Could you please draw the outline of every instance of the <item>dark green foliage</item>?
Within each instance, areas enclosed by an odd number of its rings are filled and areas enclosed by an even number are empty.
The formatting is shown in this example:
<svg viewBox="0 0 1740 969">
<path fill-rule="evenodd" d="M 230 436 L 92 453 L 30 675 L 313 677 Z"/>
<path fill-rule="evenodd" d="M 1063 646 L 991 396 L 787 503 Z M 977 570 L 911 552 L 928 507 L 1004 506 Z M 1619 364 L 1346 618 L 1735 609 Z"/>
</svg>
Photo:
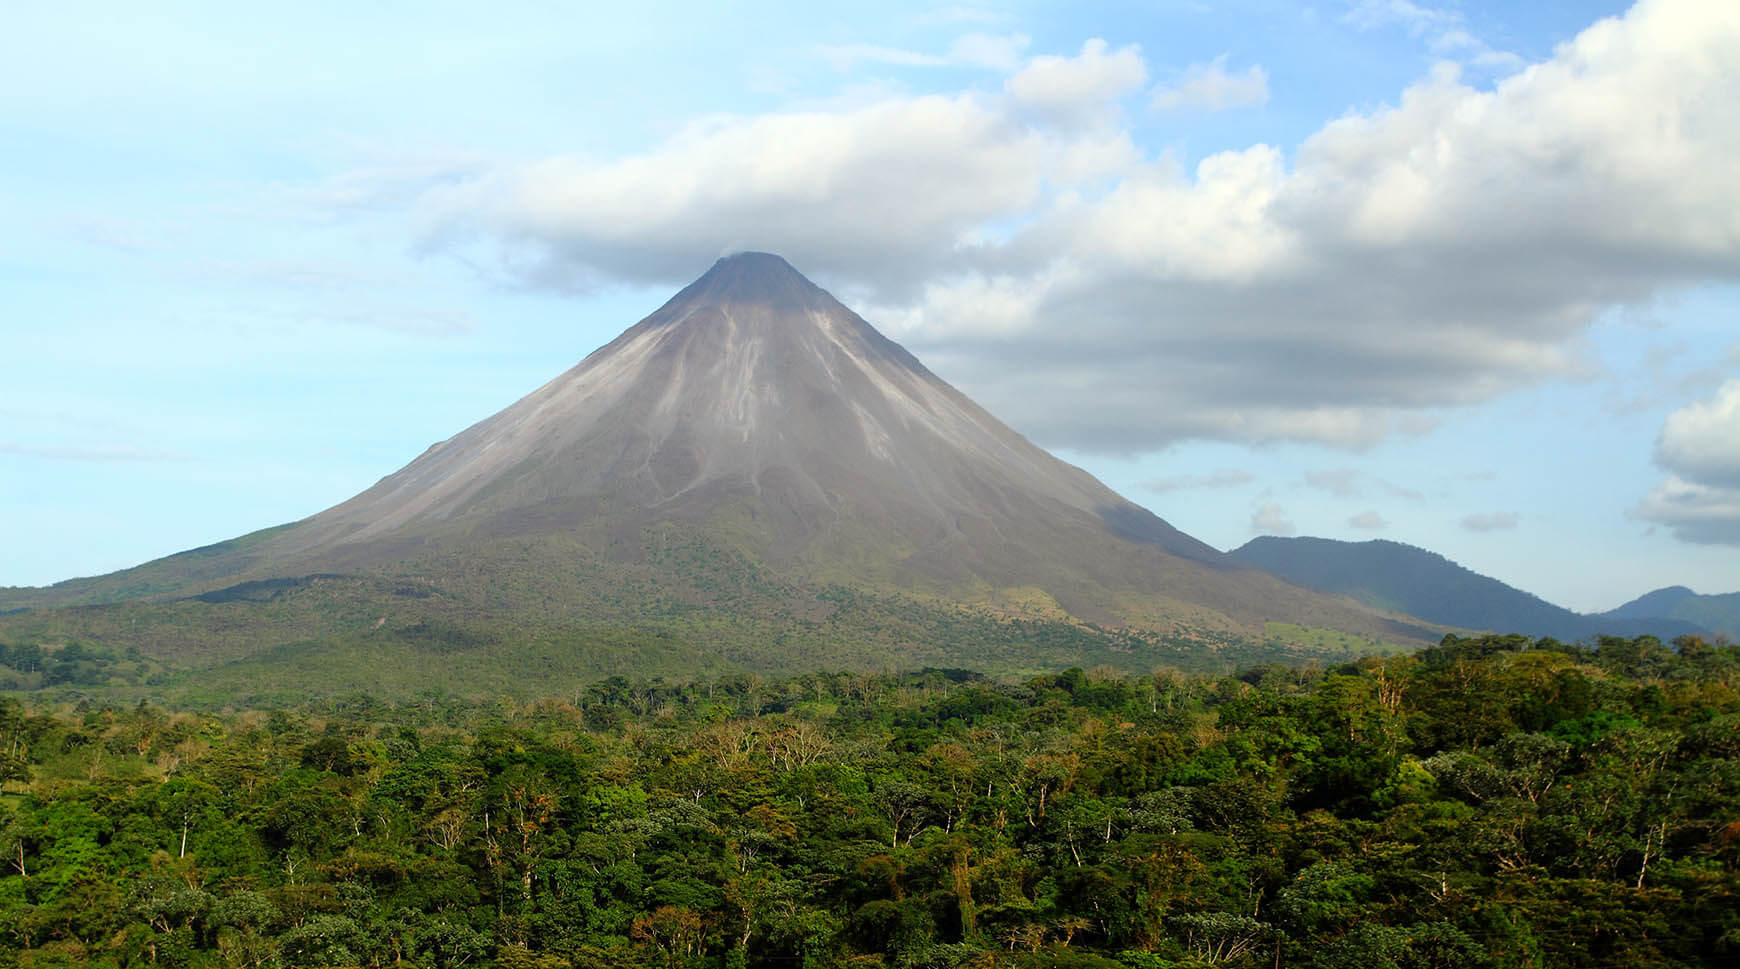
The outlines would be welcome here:
<svg viewBox="0 0 1740 969">
<path fill-rule="evenodd" d="M 10 644 L 0 641 L 0 690 L 58 689 L 71 692 L 118 687 L 158 685 L 167 680 L 165 664 L 144 658 L 137 649 L 119 649 L 89 645 L 76 641 L 46 647 L 33 642 Z"/>
<path fill-rule="evenodd" d="M 1740 947 L 1740 648 L 1699 642 L 1603 641 L 1593 650 L 1494 636 L 1313 673 L 1269 666 L 1222 678 L 1066 672 L 1006 681 L 946 668 L 900 676 L 814 672 L 782 681 L 741 674 L 691 684 L 606 678 L 562 699 L 477 701 L 430 694 L 400 704 L 353 693 L 314 706 L 213 716 L 150 706 L 29 709 L 0 697 L 0 750 L 12 752 L 0 807 L 0 964 L 30 966 L 786 967 L 790 966 L 1205 967 L 1671 967 L 1732 965 Z"/>
</svg>

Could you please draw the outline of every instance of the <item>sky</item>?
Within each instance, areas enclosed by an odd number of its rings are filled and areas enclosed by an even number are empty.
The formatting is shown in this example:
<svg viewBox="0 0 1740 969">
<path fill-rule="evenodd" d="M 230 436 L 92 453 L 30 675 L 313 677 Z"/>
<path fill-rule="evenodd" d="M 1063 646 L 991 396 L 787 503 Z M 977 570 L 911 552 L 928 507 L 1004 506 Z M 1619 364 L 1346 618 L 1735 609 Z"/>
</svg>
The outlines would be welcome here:
<svg viewBox="0 0 1740 969">
<path fill-rule="evenodd" d="M 776 251 L 1012 426 L 1203 541 L 1228 550 L 1262 534 L 1405 541 L 1578 611 L 1604 610 L 1663 585 L 1740 592 L 1740 5 L 1688 0 L 1611 3 L 1218 2 L 826 5 L 647 3 L 610 11 L 553 3 L 83 3 L 8 5 L 0 49 L 0 581 L 27 586 L 105 572 L 322 511 L 561 373 L 734 250 Z"/>
</svg>

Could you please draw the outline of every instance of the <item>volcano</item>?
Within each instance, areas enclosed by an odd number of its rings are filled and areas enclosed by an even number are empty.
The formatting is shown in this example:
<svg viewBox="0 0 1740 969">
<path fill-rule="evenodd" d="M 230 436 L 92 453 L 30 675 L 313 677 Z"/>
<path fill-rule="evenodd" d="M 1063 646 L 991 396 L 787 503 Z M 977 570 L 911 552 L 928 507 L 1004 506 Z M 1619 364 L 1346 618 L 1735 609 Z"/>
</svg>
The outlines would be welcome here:
<svg viewBox="0 0 1740 969">
<path fill-rule="evenodd" d="M 739 508 L 763 525 L 756 555 L 776 568 L 822 566 L 867 533 L 902 551 L 886 566 L 937 579 L 1020 584 L 1054 550 L 1060 532 L 1121 536 L 1216 570 L 1235 567 L 1216 550 L 1179 532 L 1003 425 L 776 255 L 745 253 L 725 258 L 651 316 L 526 398 L 429 451 L 358 497 L 310 519 L 284 547 L 367 562 L 396 536 L 466 523 L 468 534 L 498 535 L 542 530 L 587 520 L 609 509 L 640 526 L 664 519 L 703 523 L 724 507 Z"/>
<path fill-rule="evenodd" d="M 926 660 L 951 661 L 946 634 L 966 616 L 989 623 L 1039 622 L 1115 635 L 1263 640 L 1277 622 L 1390 640 L 1432 638 L 1432 632 L 1281 581 L 1186 535 L 1002 424 L 776 255 L 743 252 L 722 259 L 660 309 L 519 402 L 444 441 L 350 500 L 307 519 L 109 575 L 5 594 L 0 605 L 41 610 L 143 601 L 159 608 L 271 606 L 282 615 L 299 596 L 310 604 L 296 630 L 315 643 L 378 612 L 371 631 L 414 645 L 419 635 L 497 642 L 500 624 L 545 631 L 578 627 L 665 630 L 673 657 L 716 640 L 765 644 L 717 661 L 738 666 L 842 665 L 815 651 L 816 642 L 924 639 Z M 878 603 L 875 636 L 838 627 L 865 602 Z M 176 648 L 236 659 L 237 648 L 200 646 L 194 634 Z M 280 646 L 288 634 L 252 623 Z"/>
</svg>

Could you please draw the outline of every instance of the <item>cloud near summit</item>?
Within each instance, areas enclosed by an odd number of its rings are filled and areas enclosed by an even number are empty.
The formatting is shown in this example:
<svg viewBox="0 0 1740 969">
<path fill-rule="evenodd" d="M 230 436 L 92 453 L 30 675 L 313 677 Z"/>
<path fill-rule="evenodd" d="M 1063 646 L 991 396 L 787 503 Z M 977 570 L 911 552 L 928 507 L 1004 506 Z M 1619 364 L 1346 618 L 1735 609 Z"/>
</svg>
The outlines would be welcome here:
<svg viewBox="0 0 1740 969">
<path fill-rule="evenodd" d="M 1687 285 L 1740 278 L 1740 7 L 1683 0 L 1647 0 L 1623 16 L 1595 23 L 1552 55 L 1483 89 L 1442 65 L 1386 106 L 1331 119 L 1296 147 L 1255 144 L 1188 163 L 1142 146 L 1155 104 L 1185 97 L 1177 77 L 1153 88 L 1139 48 L 1091 39 L 1072 55 L 1028 55 L 991 81 L 948 94 L 886 94 L 836 105 L 697 121 L 642 153 L 603 159 L 557 157 L 486 166 L 418 188 L 411 203 L 432 247 L 459 250 L 523 281 L 560 288 L 687 282 L 724 250 L 751 248 L 781 252 L 1006 420 L 1046 444 L 1100 452 L 1142 452 L 1184 439 L 1316 442 L 1355 448 L 1428 427 L 1438 410 L 1480 402 L 1543 379 L 1584 373 L 1583 334 L 1601 311 Z M 1220 78 L 1247 78 L 1243 93 L 1198 99 L 1246 104 L 1269 90 L 1260 64 L 1230 76 L 1212 60 Z"/>
</svg>

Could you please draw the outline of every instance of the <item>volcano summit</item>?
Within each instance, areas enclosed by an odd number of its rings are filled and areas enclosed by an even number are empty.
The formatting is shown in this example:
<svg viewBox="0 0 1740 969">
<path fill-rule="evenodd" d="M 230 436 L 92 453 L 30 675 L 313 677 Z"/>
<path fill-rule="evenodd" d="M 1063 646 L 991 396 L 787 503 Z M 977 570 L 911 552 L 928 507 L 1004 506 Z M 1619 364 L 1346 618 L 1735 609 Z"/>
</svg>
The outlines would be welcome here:
<svg viewBox="0 0 1740 969">
<path fill-rule="evenodd" d="M 997 666 L 1050 665 L 1041 648 L 999 658 L 990 627 L 1045 624 L 1069 643 L 1109 636 L 1132 665 L 1153 665 L 1137 643 L 1263 641 L 1274 622 L 1332 629 L 1362 637 L 1417 639 L 1432 633 L 1285 583 L 1191 538 L 1010 430 L 777 256 L 748 252 L 724 258 L 654 313 L 524 399 L 443 442 L 356 497 L 307 519 L 102 577 L 0 594 L 0 605 L 32 609 L 10 621 L 71 624 L 105 640 L 103 615 L 130 599 L 178 616 L 174 633 L 138 645 L 164 653 L 239 660 L 294 641 L 315 655 L 370 638 L 397 648 L 425 648 L 419 637 L 499 648 L 513 638 L 545 643 L 552 662 L 564 662 L 560 644 L 587 630 L 658 631 L 661 668 L 841 666 L 873 662 Z M 215 617 L 199 609 L 235 611 L 259 641 L 246 648 L 204 642 Z M 581 651 L 594 671 L 645 671 L 639 648 L 617 663 L 606 644 Z M 948 630 L 971 625 L 972 648 L 963 654 Z M 259 619 L 282 613 L 286 627 Z"/>
</svg>

